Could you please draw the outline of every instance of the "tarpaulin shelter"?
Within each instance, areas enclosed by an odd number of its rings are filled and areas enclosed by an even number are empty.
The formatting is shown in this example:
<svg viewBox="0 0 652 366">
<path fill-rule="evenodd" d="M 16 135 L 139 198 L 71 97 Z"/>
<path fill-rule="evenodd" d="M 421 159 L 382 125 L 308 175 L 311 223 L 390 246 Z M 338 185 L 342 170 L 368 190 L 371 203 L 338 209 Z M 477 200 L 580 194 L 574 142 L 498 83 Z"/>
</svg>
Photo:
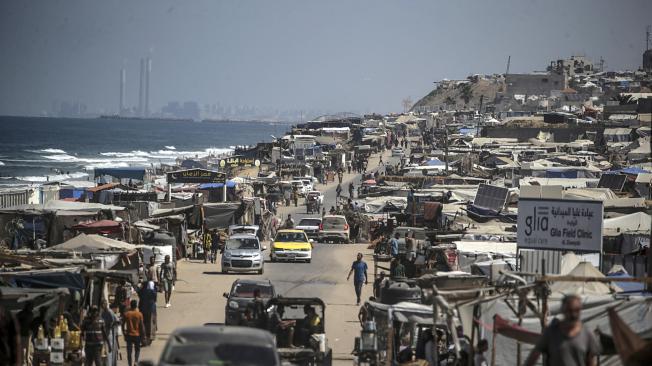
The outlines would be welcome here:
<svg viewBox="0 0 652 366">
<path fill-rule="evenodd" d="M 83 223 L 73 226 L 72 229 L 80 231 L 86 234 L 117 234 L 121 232 L 121 226 L 120 222 L 112 220 L 101 220 L 85 223 Z"/>
<path fill-rule="evenodd" d="M 73 251 L 83 253 L 93 253 L 105 251 L 132 251 L 136 249 L 135 245 L 94 234 L 90 234 L 88 235 L 83 233 L 61 244 L 53 246 L 47 249 L 51 251 Z"/>
<path fill-rule="evenodd" d="M 47 289 L 60 288 L 66 288 L 70 290 L 81 290 L 85 289 L 85 281 L 80 267 L 71 267 L 67 268 L 63 268 L 40 270 L 16 272 L 0 272 L 0 276 L 8 283 L 14 287 L 29 288 L 43 288 Z"/>
<path fill-rule="evenodd" d="M 572 282 L 556 282 L 550 285 L 550 290 L 554 293 L 556 292 L 564 294 L 574 294 L 597 295 L 605 295 L 612 292 L 608 285 L 600 282 L 590 281 L 592 282 Z M 589 262 L 580 262 L 572 271 L 568 273 L 568 276 L 579 277 L 605 277 L 602 273 Z M 616 291 L 620 290 L 613 285 Z"/>
<path fill-rule="evenodd" d="M 611 330 L 606 310 L 613 307 L 625 324 L 629 326 L 633 332 L 641 337 L 646 338 L 652 335 L 652 297 L 631 296 L 627 298 L 620 298 L 610 295 L 592 296 L 581 296 L 583 302 L 581 316 L 583 325 L 591 331 L 598 329 L 604 334 L 611 335 Z M 494 317 L 497 313 L 501 318 L 512 324 L 518 323 L 518 318 L 506 303 L 504 298 L 495 298 L 482 301 L 480 305 L 480 315 L 477 322 L 480 326 L 480 338 L 486 338 L 491 345 L 493 340 L 493 325 Z M 517 358 L 517 340 L 500 334 L 495 340 L 495 365 L 515 365 Z M 541 333 L 541 325 L 539 316 L 527 309 L 520 327 L 524 330 L 535 333 Z M 548 302 L 550 312 L 548 322 L 552 321 L 552 317 L 561 317 L 561 297 L 552 297 Z M 608 355 L 602 354 L 598 363 L 603 366 L 620 365 L 622 364 L 617 355 Z M 527 343 L 521 343 L 521 360 L 525 359 L 533 347 Z M 459 310 L 464 318 L 471 317 L 472 306 L 460 306 Z M 491 356 L 491 350 L 486 355 L 489 360 Z"/>
</svg>

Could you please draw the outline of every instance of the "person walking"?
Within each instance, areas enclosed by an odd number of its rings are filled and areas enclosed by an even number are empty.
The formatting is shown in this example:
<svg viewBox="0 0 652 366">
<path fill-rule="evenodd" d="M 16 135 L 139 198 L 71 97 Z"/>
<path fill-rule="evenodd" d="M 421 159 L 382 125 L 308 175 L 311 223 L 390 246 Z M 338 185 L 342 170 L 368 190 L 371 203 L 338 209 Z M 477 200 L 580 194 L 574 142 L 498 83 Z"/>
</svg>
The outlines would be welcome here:
<svg viewBox="0 0 652 366">
<path fill-rule="evenodd" d="M 217 229 L 213 229 L 211 233 L 211 263 L 216 263 L 217 252 L 218 252 L 220 244 L 219 239 L 219 235 L 217 231 Z"/>
<path fill-rule="evenodd" d="M 564 316 L 563 320 L 554 319 L 543 332 L 538 341 L 526 360 L 524 365 L 531 366 L 535 366 L 541 354 L 545 354 L 547 358 L 547 364 L 558 366 L 593 366 L 597 365 L 597 357 L 600 353 L 600 347 L 593 334 L 580 320 L 580 315 L 582 307 L 582 302 L 580 297 L 576 295 L 568 295 L 562 299 L 561 309 Z"/>
<path fill-rule="evenodd" d="M 283 228 L 286 229 L 293 229 L 295 224 L 294 220 L 292 219 L 291 214 L 288 214 L 287 218 L 284 223 Z"/>
<path fill-rule="evenodd" d="M 85 356 L 85 365 L 103 366 L 102 357 L 102 346 L 106 343 L 108 352 L 112 352 L 111 344 L 109 344 L 104 322 L 100 316 L 98 306 L 92 306 L 81 327 L 81 331 L 85 344 L 84 348 Z"/>
<path fill-rule="evenodd" d="M 204 259 L 204 263 L 207 263 L 210 258 L 210 253 L 212 242 L 212 238 L 208 228 L 204 228 L 203 241 Z"/>
<path fill-rule="evenodd" d="M 103 299 L 101 302 L 101 313 L 100 315 L 104 323 L 105 328 L 107 336 L 107 341 L 110 346 L 112 350 L 117 350 L 116 345 L 117 344 L 116 340 L 117 336 L 116 327 L 119 323 L 119 320 L 117 316 L 114 311 L 110 308 L 107 300 Z M 113 366 L 117 365 L 118 357 L 118 352 L 108 352 L 107 362 L 105 366 Z"/>
<path fill-rule="evenodd" d="M 165 262 L 160 266 L 160 271 L 159 275 L 165 296 L 165 307 L 168 308 L 171 306 L 170 302 L 171 294 L 174 284 L 174 280 L 176 276 L 176 269 L 174 265 L 170 260 L 170 256 L 166 254 L 165 258 Z"/>
<path fill-rule="evenodd" d="M 336 196 L 339 200 L 339 198 L 341 194 L 342 190 L 341 184 L 338 183 L 338 184 L 336 188 Z"/>
<path fill-rule="evenodd" d="M 147 266 L 146 277 L 147 281 L 152 281 L 157 289 L 158 289 L 159 284 L 158 277 L 158 267 L 155 262 L 155 255 L 153 252 L 152 255 L 149 259 L 149 265 Z"/>
<path fill-rule="evenodd" d="M 155 328 L 154 329 L 156 310 L 156 306 L 157 294 L 154 288 L 154 283 L 150 281 L 145 283 L 144 281 L 138 293 L 139 299 L 139 309 L 143 317 L 144 326 L 144 335 L 148 340 L 152 340 Z"/>
<path fill-rule="evenodd" d="M 355 189 L 353 182 L 350 182 L 348 189 L 349 193 L 349 198 L 351 198 L 352 199 L 354 195 L 354 187 Z"/>
<path fill-rule="evenodd" d="M 31 353 L 30 349 L 31 341 L 31 325 L 34 318 L 33 314 L 34 308 L 32 300 L 25 303 L 25 304 L 22 310 L 16 314 L 16 318 L 18 322 L 20 328 L 21 348 L 21 357 L 25 365 L 30 365 L 31 363 L 29 358 Z"/>
<path fill-rule="evenodd" d="M 343 179 L 343 169 L 341 168 L 339 168 L 338 173 L 338 183 L 341 184 Z"/>
<path fill-rule="evenodd" d="M 123 332 L 127 346 L 127 352 L 128 366 L 132 366 L 138 364 L 140 354 L 141 342 L 144 335 L 144 326 L 143 315 L 138 309 L 138 303 L 136 300 L 132 300 L 130 304 L 130 310 L 125 313 L 124 320 L 124 327 Z M 134 352 L 134 357 L 132 360 L 132 349 Z M 133 359 L 136 363 L 131 363 Z"/>
<path fill-rule="evenodd" d="M 390 254 L 393 258 L 397 258 L 399 254 L 399 240 L 400 234 L 396 231 L 395 236 L 395 237 L 390 240 Z"/>
<path fill-rule="evenodd" d="M 363 257 L 362 253 L 358 253 L 357 256 L 356 261 L 353 262 L 350 270 L 347 277 L 347 281 L 349 280 L 352 274 L 354 274 L 354 286 L 356 297 L 356 305 L 360 305 L 362 289 L 362 286 L 368 283 L 367 271 L 368 267 L 366 262 L 362 261 Z"/>
</svg>

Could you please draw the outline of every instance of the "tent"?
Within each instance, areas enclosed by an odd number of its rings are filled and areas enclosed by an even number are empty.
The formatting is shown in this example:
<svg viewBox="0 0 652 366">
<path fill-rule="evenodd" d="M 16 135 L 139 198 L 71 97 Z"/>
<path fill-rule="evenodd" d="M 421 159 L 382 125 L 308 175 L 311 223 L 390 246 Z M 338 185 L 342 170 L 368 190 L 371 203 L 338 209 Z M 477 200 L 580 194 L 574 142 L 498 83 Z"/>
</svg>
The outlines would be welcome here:
<svg viewBox="0 0 652 366">
<path fill-rule="evenodd" d="M 549 286 L 552 293 L 572 294 L 593 295 L 606 295 L 612 292 L 609 286 L 600 282 L 577 282 L 561 281 L 559 282 L 554 282 Z M 568 276 L 579 277 L 606 277 L 589 262 L 580 262 L 573 270 L 568 273 Z M 621 290 L 614 285 L 616 292 Z"/>
<path fill-rule="evenodd" d="M 49 248 L 46 250 L 57 251 L 74 251 L 84 253 L 95 253 L 105 251 L 131 251 L 136 249 L 135 245 L 108 238 L 98 235 L 93 234 L 89 235 L 83 233 L 61 244 Z"/>
<path fill-rule="evenodd" d="M 605 219 L 603 225 L 603 236 L 616 236 L 620 234 L 631 234 L 650 235 L 652 227 L 652 218 L 647 214 L 643 212 L 638 212 L 614 218 Z"/>
</svg>

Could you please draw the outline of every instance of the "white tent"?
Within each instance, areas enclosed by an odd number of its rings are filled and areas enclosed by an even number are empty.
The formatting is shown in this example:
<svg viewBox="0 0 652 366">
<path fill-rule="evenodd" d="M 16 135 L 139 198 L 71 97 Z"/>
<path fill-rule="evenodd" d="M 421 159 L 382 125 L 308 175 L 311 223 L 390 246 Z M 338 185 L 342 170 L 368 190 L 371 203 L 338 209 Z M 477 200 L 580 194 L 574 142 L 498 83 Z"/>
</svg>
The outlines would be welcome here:
<svg viewBox="0 0 652 366">
<path fill-rule="evenodd" d="M 558 282 L 553 282 L 550 286 L 551 293 L 591 295 L 606 295 L 611 293 L 612 291 L 609 286 L 603 283 L 594 281 L 586 282 L 577 281 L 577 282 L 560 281 Z M 574 269 L 567 274 L 568 276 L 579 277 L 606 277 L 589 262 L 580 262 Z M 621 289 L 614 289 L 617 291 Z"/>
<path fill-rule="evenodd" d="M 83 253 L 96 253 L 106 251 L 130 251 L 136 249 L 135 245 L 93 234 L 88 235 L 83 233 L 61 244 L 48 248 L 48 250 L 65 251 L 73 251 Z"/>
<path fill-rule="evenodd" d="M 608 236 L 616 236 L 623 233 L 632 234 L 650 235 L 652 228 L 652 217 L 646 213 L 640 212 L 613 218 L 605 219 L 603 225 L 603 235 Z"/>
</svg>

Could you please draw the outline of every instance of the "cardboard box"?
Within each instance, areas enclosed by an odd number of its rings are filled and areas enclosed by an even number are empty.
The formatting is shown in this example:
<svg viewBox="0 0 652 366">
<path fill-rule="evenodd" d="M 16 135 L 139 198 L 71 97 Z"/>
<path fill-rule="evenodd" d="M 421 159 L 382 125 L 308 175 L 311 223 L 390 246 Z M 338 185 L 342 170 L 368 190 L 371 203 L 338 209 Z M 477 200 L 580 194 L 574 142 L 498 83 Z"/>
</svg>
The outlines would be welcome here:
<svg viewBox="0 0 652 366">
<path fill-rule="evenodd" d="M 50 355 L 50 360 L 51 364 L 63 364 L 64 362 L 64 353 L 62 352 L 51 352 Z"/>
<path fill-rule="evenodd" d="M 51 346 L 52 350 L 63 351 L 64 349 L 64 339 L 62 338 L 52 338 L 51 341 Z"/>
</svg>

